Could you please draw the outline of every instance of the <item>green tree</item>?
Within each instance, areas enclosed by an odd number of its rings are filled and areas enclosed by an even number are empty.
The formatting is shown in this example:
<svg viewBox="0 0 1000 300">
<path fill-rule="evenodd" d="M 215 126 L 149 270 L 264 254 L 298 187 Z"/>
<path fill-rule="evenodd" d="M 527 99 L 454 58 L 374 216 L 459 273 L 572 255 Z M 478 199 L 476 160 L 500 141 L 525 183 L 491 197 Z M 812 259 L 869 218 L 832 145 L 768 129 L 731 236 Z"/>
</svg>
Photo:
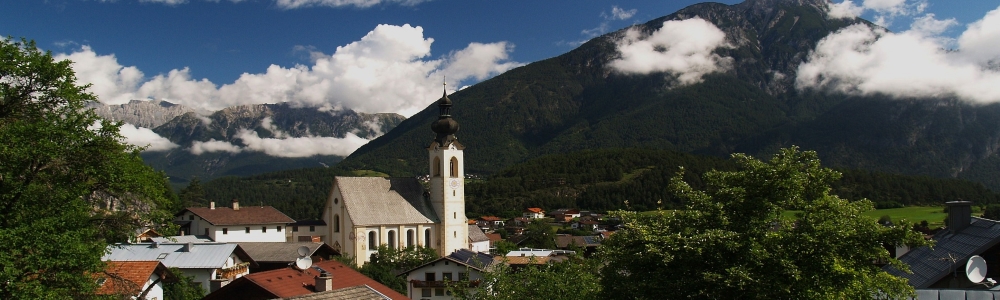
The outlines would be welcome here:
<svg viewBox="0 0 1000 300">
<path fill-rule="evenodd" d="M 163 287 L 165 300 L 194 300 L 203 298 L 205 296 L 201 284 L 195 281 L 193 276 L 185 276 L 179 268 L 169 268 L 171 272 L 177 277 L 176 281 L 164 283 Z"/>
<path fill-rule="evenodd" d="M 795 147 L 782 150 L 766 163 L 742 154 L 732 155 L 739 167 L 737 171 L 714 171 L 704 174 L 705 190 L 695 190 L 682 180 L 682 171 L 672 180 L 671 189 L 682 199 L 687 209 L 643 214 L 621 211 L 613 214 L 623 219 L 623 228 L 604 242 L 599 254 L 607 263 L 602 272 L 603 298 L 658 299 L 665 295 L 674 295 L 679 298 L 730 299 L 739 298 L 772 299 L 869 299 L 878 294 L 894 299 L 914 293 L 904 279 L 890 275 L 872 262 L 886 262 L 902 269 L 907 268 L 883 248 L 884 244 L 925 245 L 925 241 L 906 224 L 890 227 L 878 224 L 874 218 L 864 217 L 860 213 L 875 209 L 869 200 L 850 202 L 829 194 L 829 183 L 839 178 L 838 172 L 822 167 L 815 152 L 801 152 Z M 785 220 L 781 215 L 785 209 L 803 210 L 795 220 Z"/>
<path fill-rule="evenodd" d="M 84 109 L 84 104 L 96 98 L 77 83 L 69 61 L 54 61 L 50 53 L 39 50 L 33 41 L 0 39 L 0 141 L 0 220 L 0 299 L 53 299 L 86 297 L 94 291 L 96 284 L 91 275 L 105 268 L 101 258 L 108 243 L 126 241 L 141 226 L 164 224 L 171 214 L 160 209 L 169 206 L 169 190 L 164 190 L 164 176 L 145 165 L 139 155 L 140 148 L 123 143 L 124 138 L 118 132 L 119 125 L 99 119 L 93 112 Z"/>
<path fill-rule="evenodd" d="M 178 194 L 180 204 L 179 207 L 175 207 L 175 209 L 183 209 L 183 208 L 199 206 L 208 202 L 205 199 L 205 192 L 198 177 L 192 178 L 187 187 L 181 190 Z"/>
<path fill-rule="evenodd" d="M 400 272 L 403 272 L 439 258 L 436 251 L 432 248 L 419 246 L 410 246 L 402 249 L 390 248 L 387 244 L 383 244 L 378 247 L 377 253 L 372 255 L 371 259 L 358 269 L 359 272 L 405 295 L 407 286 L 405 278 L 396 275 Z"/>
<path fill-rule="evenodd" d="M 521 242 L 522 246 L 543 249 L 554 249 L 556 245 L 555 243 L 556 231 L 552 226 L 540 219 L 535 219 L 530 222 L 525 229 L 524 236 L 524 240 Z"/>
<path fill-rule="evenodd" d="M 982 217 L 987 219 L 996 220 L 1000 220 L 1000 204 L 988 204 L 983 210 L 983 212 Z"/>
<path fill-rule="evenodd" d="M 468 280 L 458 281 L 448 286 L 448 290 L 458 299 L 505 300 L 512 299 L 600 299 L 601 286 L 598 276 L 598 268 L 599 262 L 594 260 L 573 259 L 549 264 L 531 265 L 516 269 L 502 262 L 495 265 L 483 274 L 480 286 L 476 289 L 467 289 Z"/>
</svg>

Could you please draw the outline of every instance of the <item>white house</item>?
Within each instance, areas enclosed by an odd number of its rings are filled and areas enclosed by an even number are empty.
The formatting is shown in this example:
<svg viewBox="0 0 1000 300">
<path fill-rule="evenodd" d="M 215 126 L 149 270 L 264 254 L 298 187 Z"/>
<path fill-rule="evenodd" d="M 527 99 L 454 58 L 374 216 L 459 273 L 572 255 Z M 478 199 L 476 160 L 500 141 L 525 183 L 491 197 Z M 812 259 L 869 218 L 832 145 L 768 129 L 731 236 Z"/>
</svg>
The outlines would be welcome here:
<svg viewBox="0 0 1000 300">
<path fill-rule="evenodd" d="M 468 228 L 465 214 L 463 146 L 453 134 L 458 131 L 458 123 L 450 117 L 451 100 L 445 94 L 438 102 L 440 117 L 431 126 L 436 136 L 427 149 L 429 157 L 428 170 L 430 175 L 429 186 L 427 191 L 417 178 L 345 177 L 335 177 L 323 213 L 323 219 L 327 225 L 328 243 L 344 255 L 355 257 L 355 263 L 360 265 L 367 261 L 380 245 L 396 248 L 419 245 L 434 248 L 442 257 L 468 246 Z"/>
<path fill-rule="evenodd" d="M 522 213 L 522 217 L 529 219 L 533 219 L 544 218 L 545 216 L 545 212 L 543 209 L 535 207 L 531 207 L 533 208 L 528 208 Z"/>
<path fill-rule="evenodd" d="M 465 249 L 461 249 L 448 255 L 405 272 L 398 276 L 406 276 L 407 282 L 407 296 L 412 299 L 435 300 L 452 299 L 452 294 L 446 289 L 450 281 L 468 280 L 471 288 L 477 288 L 481 283 L 482 273 L 490 268 L 495 261 L 490 254 L 475 252 Z"/>
<path fill-rule="evenodd" d="M 164 298 L 163 282 L 171 282 L 176 280 L 175 275 L 170 272 L 168 268 L 158 261 L 123 261 L 119 262 L 109 261 L 104 273 L 99 273 L 97 280 L 99 286 L 96 295 L 118 295 L 124 298 L 133 299 L 159 300 Z"/>
<path fill-rule="evenodd" d="M 323 242 L 327 241 L 326 233 L 328 232 L 326 222 L 322 220 L 300 220 L 293 223 L 287 224 L 285 232 L 286 232 L 286 242 Z"/>
<path fill-rule="evenodd" d="M 186 234 L 193 235 L 197 234 L 207 236 L 217 242 L 286 242 L 286 225 L 295 221 L 271 206 L 250 206 L 240 207 L 238 200 L 233 199 L 231 207 L 216 207 L 214 202 L 210 202 L 210 207 L 190 207 L 176 213 L 174 222 L 180 224 L 182 229 Z"/>
<path fill-rule="evenodd" d="M 468 225 L 469 239 L 469 244 L 467 248 L 474 252 L 480 252 L 489 253 L 490 245 L 490 240 L 488 236 L 476 225 Z"/>
<path fill-rule="evenodd" d="M 115 262 L 146 261 L 158 261 L 168 268 L 178 268 L 186 276 L 193 276 L 195 282 L 199 282 L 206 293 L 211 292 L 210 280 L 215 279 L 235 279 L 249 274 L 249 267 L 253 262 L 249 255 L 236 244 L 214 243 L 201 244 L 189 243 L 162 244 L 154 242 L 154 243 L 108 245 L 108 253 L 103 256 L 101 260 Z"/>
</svg>

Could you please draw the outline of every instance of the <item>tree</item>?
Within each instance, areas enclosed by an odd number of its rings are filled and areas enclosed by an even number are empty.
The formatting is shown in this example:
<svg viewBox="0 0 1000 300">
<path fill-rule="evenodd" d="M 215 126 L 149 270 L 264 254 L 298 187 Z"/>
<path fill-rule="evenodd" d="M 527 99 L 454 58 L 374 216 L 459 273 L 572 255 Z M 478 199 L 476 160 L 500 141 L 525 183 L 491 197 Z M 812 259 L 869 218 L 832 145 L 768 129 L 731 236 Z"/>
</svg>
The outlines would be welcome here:
<svg viewBox="0 0 1000 300">
<path fill-rule="evenodd" d="M 207 202 L 205 199 L 205 192 L 198 177 L 192 178 L 187 187 L 186 187 L 179 192 L 180 207 L 176 207 L 176 209 L 182 209 L 202 205 Z"/>
<path fill-rule="evenodd" d="M 160 208 L 169 207 L 169 189 L 165 189 L 165 177 L 144 164 L 139 154 L 140 148 L 123 143 L 117 124 L 102 120 L 83 106 L 96 98 L 77 83 L 69 61 L 54 61 L 50 53 L 39 51 L 33 41 L 0 39 L 0 141 L 0 220 L 0 289 L 0 299 L 17 299 L 82 298 L 93 292 L 97 285 L 91 275 L 103 270 L 102 256 L 108 243 L 126 241 L 140 226 L 164 224 L 171 214 Z"/>
<path fill-rule="evenodd" d="M 598 254 L 608 263 L 602 270 L 603 298 L 656 299 L 673 294 L 678 298 L 732 299 L 737 298 L 777 299 L 859 299 L 882 295 L 894 299 L 914 293 L 904 279 L 890 275 L 873 262 L 886 262 L 900 269 L 906 269 L 905 265 L 890 256 L 882 245 L 925 245 L 925 241 L 904 222 L 891 227 L 881 225 L 873 218 L 862 216 L 862 212 L 875 209 L 869 200 L 849 202 L 829 193 L 831 182 L 839 179 L 839 172 L 821 167 L 815 151 L 801 152 L 795 147 L 782 150 L 766 163 L 742 154 L 732 155 L 739 167 L 737 171 L 712 171 L 704 174 L 705 190 L 695 190 L 682 179 L 683 168 L 673 179 L 670 188 L 685 203 L 685 210 L 640 213 L 619 211 L 613 214 L 623 219 L 623 228 L 604 242 Z M 787 209 L 803 210 L 793 220 L 783 219 L 782 212 Z"/>
<path fill-rule="evenodd" d="M 983 210 L 983 212 L 982 217 L 987 219 L 996 220 L 1000 220 L 1000 204 L 988 204 Z"/>
<path fill-rule="evenodd" d="M 457 299 L 499 300 L 510 299 L 599 299 L 601 287 L 597 273 L 599 262 L 594 260 L 572 259 L 551 264 L 531 265 L 515 270 L 505 263 L 498 263 L 483 274 L 482 282 L 477 290 L 468 289 L 468 280 L 457 281 L 447 287 Z"/>
<path fill-rule="evenodd" d="M 165 300 L 194 300 L 204 298 L 204 291 L 200 283 L 196 282 L 194 276 L 185 276 L 179 268 L 170 268 L 171 273 L 177 277 L 176 281 L 164 283 L 163 287 Z"/>
<path fill-rule="evenodd" d="M 432 248 L 419 246 L 410 246 L 400 249 L 388 247 L 385 243 L 378 247 L 377 253 L 372 255 L 369 261 L 358 269 L 359 272 L 405 295 L 407 286 L 405 278 L 396 275 L 400 272 L 403 272 L 439 258 L 436 251 Z"/>
<path fill-rule="evenodd" d="M 524 239 L 521 244 L 528 247 L 543 249 L 554 249 L 556 245 L 555 242 L 555 229 L 547 223 L 539 219 L 534 219 L 526 226 L 524 234 Z"/>
</svg>

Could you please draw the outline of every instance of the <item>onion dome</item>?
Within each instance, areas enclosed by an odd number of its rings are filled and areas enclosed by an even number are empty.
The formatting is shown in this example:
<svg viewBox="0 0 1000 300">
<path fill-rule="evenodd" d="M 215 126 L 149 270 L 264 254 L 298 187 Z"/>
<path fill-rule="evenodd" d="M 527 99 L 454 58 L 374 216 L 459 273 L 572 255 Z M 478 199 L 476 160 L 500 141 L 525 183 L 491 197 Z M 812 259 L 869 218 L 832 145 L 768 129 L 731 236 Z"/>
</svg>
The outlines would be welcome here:
<svg viewBox="0 0 1000 300">
<path fill-rule="evenodd" d="M 453 102 L 447 97 L 447 92 L 445 88 L 442 98 L 438 101 L 439 111 L 439 118 L 431 124 L 431 130 L 438 134 L 435 139 L 440 145 L 444 145 L 448 142 L 455 139 L 454 134 L 459 130 L 459 126 L 458 122 L 451 118 L 450 111 Z"/>
</svg>

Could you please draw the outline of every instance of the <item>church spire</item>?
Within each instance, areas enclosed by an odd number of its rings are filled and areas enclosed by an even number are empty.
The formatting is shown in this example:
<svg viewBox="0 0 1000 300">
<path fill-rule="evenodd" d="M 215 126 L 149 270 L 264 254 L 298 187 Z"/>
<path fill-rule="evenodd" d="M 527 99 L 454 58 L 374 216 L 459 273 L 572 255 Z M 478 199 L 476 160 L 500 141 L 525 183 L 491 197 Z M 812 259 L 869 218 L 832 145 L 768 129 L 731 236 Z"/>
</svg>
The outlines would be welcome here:
<svg viewBox="0 0 1000 300">
<path fill-rule="evenodd" d="M 438 100 L 439 112 L 439 119 L 431 124 L 432 129 L 437 135 L 435 140 L 439 145 L 443 146 L 456 139 L 453 134 L 458 131 L 459 127 L 458 122 L 451 118 L 450 110 L 453 102 L 447 97 L 446 81 L 443 86 L 443 94 L 440 100 Z"/>
</svg>

